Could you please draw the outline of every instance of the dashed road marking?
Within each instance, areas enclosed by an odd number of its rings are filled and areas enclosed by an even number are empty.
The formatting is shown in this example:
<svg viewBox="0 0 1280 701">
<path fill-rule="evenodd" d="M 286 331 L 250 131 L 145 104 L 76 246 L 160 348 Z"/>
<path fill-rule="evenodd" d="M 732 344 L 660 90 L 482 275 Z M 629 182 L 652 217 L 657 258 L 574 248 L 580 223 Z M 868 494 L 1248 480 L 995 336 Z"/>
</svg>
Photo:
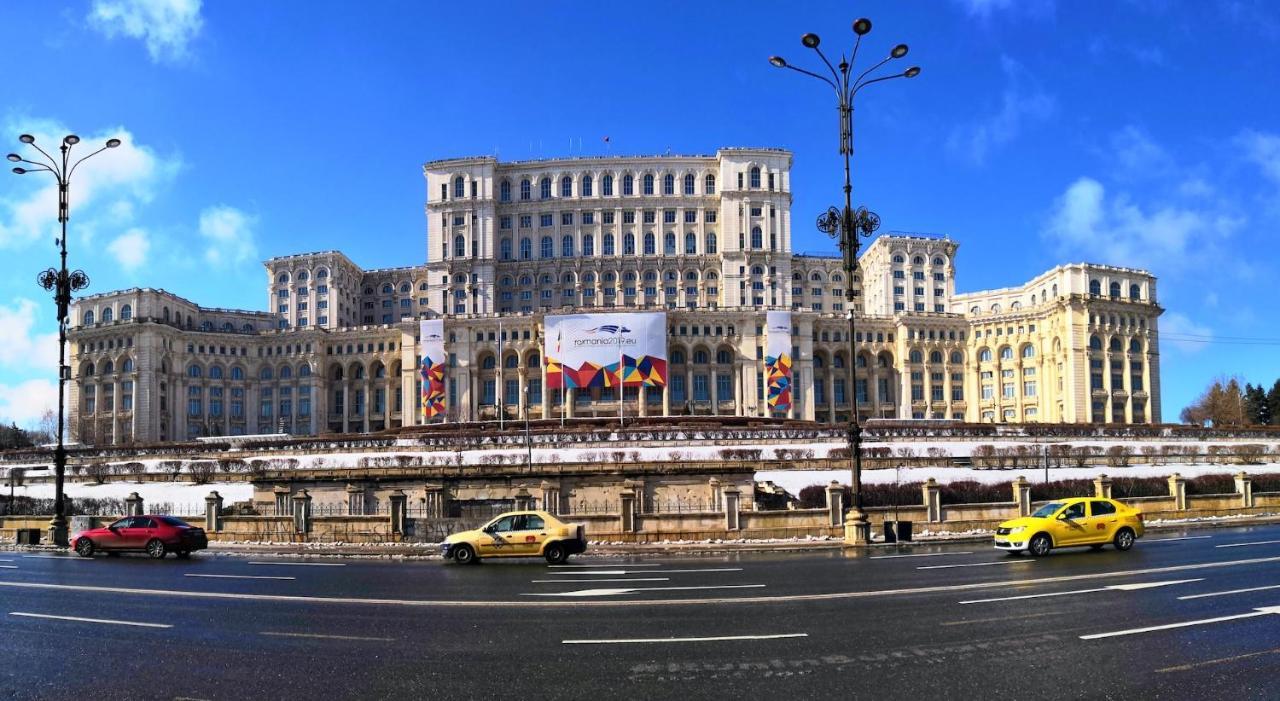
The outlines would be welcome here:
<svg viewBox="0 0 1280 701">
<path fill-rule="evenodd" d="M 1247 613 L 1203 619 L 1132 629 L 1079 636 L 1083 640 L 1093 640 L 1166 630 L 1238 620 L 1262 616 L 1280 614 L 1280 606 L 1274 607 L 1259 608 Z"/>
<path fill-rule="evenodd" d="M 18 569 L 18 567 L 14 565 L 0 565 L 0 568 L 9 569 Z"/>
<path fill-rule="evenodd" d="M 168 629 L 174 627 L 169 624 L 162 624 L 116 620 L 54 615 L 23 612 L 10 612 L 9 615 L 22 617 L 68 621 L 141 627 Z"/>
<path fill-rule="evenodd" d="M 638 567 L 658 567 L 665 566 L 661 563 L 579 563 L 575 564 L 547 565 L 547 567 L 552 569 L 559 568 L 569 569 L 570 568 L 594 568 L 617 567 L 637 568 Z"/>
<path fill-rule="evenodd" d="M 1200 536 L 1195 536 L 1173 537 L 1150 539 L 1143 539 L 1142 543 L 1146 544 L 1170 542 L 1190 540 L 1201 539 L 1208 539 L 1214 537 L 1210 535 L 1202 535 Z"/>
<path fill-rule="evenodd" d="M 1191 670 L 1206 666 L 1247 659 L 1264 655 L 1280 653 L 1280 648 L 1260 651 L 1233 656 L 1202 661 L 1202 662 L 1193 663 L 1163 668 L 1155 670 L 1158 673 L 1166 673 Z"/>
<path fill-rule="evenodd" d="M 871 560 L 895 559 L 904 558 L 937 557 L 940 556 L 952 556 L 973 554 L 973 551 L 960 551 L 956 552 L 936 553 L 903 554 L 876 556 L 872 556 L 867 559 Z"/>
<path fill-rule="evenodd" d="M 1001 565 L 1024 564 L 1031 564 L 1037 561 L 1032 559 L 1010 559 L 988 562 L 926 566 L 920 566 L 915 569 L 920 570 L 931 570 L 970 567 L 995 566 Z"/>
<path fill-rule="evenodd" d="M 952 626 L 1010 621 L 1028 618 L 1034 618 L 1065 615 L 1071 612 L 1063 611 L 1061 612 L 1043 612 L 1033 613 L 1011 616 L 977 619 L 971 619 L 943 622 L 939 625 L 946 626 Z"/>
<path fill-rule="evenodd" d="M 1069 591 L 1022 595 L 984 599 L 960 601 L 959 604 L 973 604 L 1001 602 L 1040 598 L 1044 598 L 1112 591 L 1134 591 L 1194 582 L 1203 581 L 1202 577 L 1198 579 L 1192 579 L 1114 585 L 1102 587 Z"/>
<path fill-rule="evenodd" d="M 296 580 L 296 577 L 288 576 L 261 576 L 239 575 L 213 574 L 204 574 L 186 573 L 182 576 L 188 577 L 203 578 L 234 579 L 263 580 Z"/>
<path fill-rule="evenodd" d="M 90 558 L 84 558 L 76 556 L 48 555 L 25 555 L 22 557 L 30 559 L 49 559 L 82 562 L 89 562 L 93 560 Z"/>
<path fill-rule="evenodd" d="M 252 565 L 265 566 L 301 566 L 324 567 L 345 567 L 347 563 L 326 563 L 304 562 L 284 562 L 262 561 L 251 561 L 246 564 Z"/>
<path fill-rule="evenodd" d="M 1263 586 L 1246 588 L 1218 592 L 1204 593 L 1178 597 L 1179 600 L 1189 600 L 1213 597 L 1268 590 L 1280 589 L 1280 585 Z"/>
<path fill-rule="evenodd" d="M 575 597 L 614 596 L 642 592 L 707 590 L 761 588 L 767 586 L 763 584 L 746 584 L 744 585 L 697 586 L 653 587 L 618 588 L 597 588 L 563 592 L 535 593 L 526 593 L 521 595 L 526 596 L 558 597 L 562 596 Z"/>
<path fill-rule="evenodd" d="M 619 582 L 643 582 L 670 581 L 670 578 L 662 577 L 656 577 L 654 578 L 610 578 L 588 579 L 558 580 L 531 580 L 531 583 L 554 583 L 558 584 L 581 583 L 595 583 L 606 582 L 610 583 Z"/>
<path fill-rule="evenodd" d="M 743 568 L 707 568 L 705 569 L 685 569 L 663 570 L 630 571 L 623 569 L 580 571 L 568 571 L 550 572 L 549 575 L 566 576 L 646 574 L 703 573 L 736 572 L 740 572 Z"/>
<path fill-rule="evenodd" d="M 297 638 L 324 639 L 360 641 L 372 641 L 391 642 L 396 640 L 395 638 L 383 637 L 338 635 L 284 632 L 264 631 L 259 634 L 264 636 Z"/>
<path fill-rule="evenodd" d="M 1267 540 L 1263 541 L 1259 541 L 1239 543 L 1235 543 L 1216 545 L 1215 548 L 1229 548 L 1275 544 L 1280 543 L 1280 540 Z"/>
<path fill-rule="evenodd" d="M 786 634 L 750 635 L 677 638 L 646 638 L 624 639 L 594 639 L 562 640 L 562 644 L 624 644 L 647 643 L 674 643 L 697 642 L 740 641 L 769 640 L 808 637 L 807 633 L 790 633 Z"/>
</svg>

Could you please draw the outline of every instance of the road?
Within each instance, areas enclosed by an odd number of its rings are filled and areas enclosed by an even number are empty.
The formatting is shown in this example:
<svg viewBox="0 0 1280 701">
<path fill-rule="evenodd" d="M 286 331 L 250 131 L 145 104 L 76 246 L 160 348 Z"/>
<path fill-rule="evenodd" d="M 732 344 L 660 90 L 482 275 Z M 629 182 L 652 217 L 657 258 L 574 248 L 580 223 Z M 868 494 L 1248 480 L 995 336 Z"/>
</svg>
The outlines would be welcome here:
<svg viewBox="0 0 1280 701">
<path fill-rule="evenodd" d="M 1042 559 L 1008 556 L 981 544 L 922 545 L 857 552 L 801 552 L 693 557 L 628 558 L 580 556 L 568 567 L 550 567 L 540 561 L 491 561 L 471 568 L 442 563 L 317 559 L 256 559 L 200 554 L 188 561 L 0 552 L 0 697 L 29 699 L 462 698 L 832 698 L 1275 699 L 1280 677 L 1280 525 L 1152 532 L 1129 552 L 1062 550 Z"/>
</svg>

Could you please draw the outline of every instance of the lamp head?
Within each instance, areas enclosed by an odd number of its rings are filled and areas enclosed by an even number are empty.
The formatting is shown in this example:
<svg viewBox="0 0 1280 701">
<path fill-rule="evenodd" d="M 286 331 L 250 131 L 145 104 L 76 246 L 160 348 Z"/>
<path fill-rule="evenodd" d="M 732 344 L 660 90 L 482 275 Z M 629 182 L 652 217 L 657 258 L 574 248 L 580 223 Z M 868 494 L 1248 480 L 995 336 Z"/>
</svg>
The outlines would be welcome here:
<svg viewBox="0 0 1280 701">
<path fill-rule="evenodd" d="M 106 141 L 105 147 L 110 148 L 115 148 L 121 145 L 121 140 L 117 138 L 112 138 Z"/>
<path fill-rule="evenodd" d="M 27 144 L 33 144 L 35 140 L 34 136 L 27 134 L 22 134 L 19 138 L 20 142 Z"/>
<path fill-rule="evenodd" d="M 897 44 L 892 50 L 890 56 L 895 59 L 904 57 L 908 52 L 908 46 L 905 44 Z"/>
<path fill-rule="evenodd" d="M 785 59 L 780 56 L 771 56 L 769 59 L 770 64 L 774 66 L 774 67 L 783 68 L 787 66 Z"/>
<path fill-rule="evenodd" d="M 19 162 L 23 159 L 17 154 L 10 153 L 6 157 L 8 161 L 15 162 Z"/>
<path fill-rule="evenodd" d="M 24 174 L 27 172 L 24 168 L 18 167 L 14 167 L 13 169 L 12 167 L 12 172 L 19 175 Z"/>
<path fill-rule="evenodd" d="M 868 34 L 871 30 L 871 21 L 866 18 L 860 18 L 855 20 L 852 26 L 854 32 L 860 36 Z"/>
<path fill-rule="evenodd" d="M 65 144 L 70 145 L 74 145 L 80 143 L 80 139 L 77 135 L 71 134 L 66 136 L 65 136 L 63 140 Z"/>
<path fill-rule="evenodd" d="M 820 38 L 817 34 L 811 33 L 807 33 L 802 36 L 802 45 L 809 49 L 817 48 L 820 44 Z"/>
<path fill-rule="evenodd" d="M 919 75 L 921 71 L 920 67 L 914 66 L 906 70 L 903 75 L 907 78 L 913 78 Z"/>
</svg>

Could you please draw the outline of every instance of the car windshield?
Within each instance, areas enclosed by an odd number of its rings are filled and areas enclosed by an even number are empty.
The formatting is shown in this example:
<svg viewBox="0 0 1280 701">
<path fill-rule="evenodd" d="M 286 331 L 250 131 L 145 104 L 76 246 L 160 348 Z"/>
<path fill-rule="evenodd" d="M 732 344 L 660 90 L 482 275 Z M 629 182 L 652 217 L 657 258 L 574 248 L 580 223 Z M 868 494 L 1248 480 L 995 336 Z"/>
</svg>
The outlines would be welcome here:
<svg viewBox="0 0 1280 701">
<path fill-rule="evenodd" d="M 189 527 L 189 524 L 179 519 L 168 516 L 160 516 L 159 519 L 166 524 L 172 526 L 182 528 Z"/>
<path fill-rule="evenodd" d="M 1032 514 L 1033 517 L 1044 518 L 1048 518 L 1050 517 L 1063 506 L 1063 503 L 1056 502 L 1052 502 L 1043 506 Z"/>
</svg>

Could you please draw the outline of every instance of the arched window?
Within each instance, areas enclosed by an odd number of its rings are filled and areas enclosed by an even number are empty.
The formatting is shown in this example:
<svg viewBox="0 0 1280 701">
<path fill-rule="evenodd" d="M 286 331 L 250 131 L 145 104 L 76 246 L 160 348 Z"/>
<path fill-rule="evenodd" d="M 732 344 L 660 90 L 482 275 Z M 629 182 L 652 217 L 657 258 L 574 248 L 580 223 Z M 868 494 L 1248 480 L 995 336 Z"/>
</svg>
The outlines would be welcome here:
<svg viewBox="0 0 1280 701">
<path fill-rule="evenodd" d="M 298 373 L 299 378 L 305 378 L 311 376 L 311 370 L 310 365 L 304 363 L 299 366 Z"/>
<path fill-rule="evenodd" d="M 573 284 L 575 279 L 574 273 L 568 272 L 563 275 L 562 279 L 562 283 L 566 285 Z"/>
<path fill-rule="evenodd" d="M 1035 347 L 1031 345 L 1027 345 L 1022 348 L 1022 352 L 1021 354 L 1023 358 L 1033 358 L 1035 355 Z"/>
<path fill-rule="evenodd" d="M 188 368 L 188 376 L 192 378 L 200 378 L 202 375 L 202 370 L 200 366 L 193 364 Z"/>
<path fill-rule="evenodd" d="M 691 174 L 687 174 L 684 178 L 684 195 L 692 195 L 696 194 L 696 178 Z"/>
<path fill-rule="evenodd" d="M 656 253 L 656 242 L 655 235 L 651 232 L 644 234 L 644 254 L 651 255 Z"/>
<path fill-rule="evenodd" d="M 289 275 L 286 273 L 280 273 L 277 278 L 277 283 L 287 283 L 289 280 Z"/>
<path fill-rule="evenodd" d="M 113 319 L 113 313 L 111 307 L 107 307 L 102 310 L 101 323 L 110 323 Z"/>
<path fill-rule="evenodd" d="M 607 174 L 602 177 L 602 196 L 613 196 L 613 184 L 614 180 L 612 174 Z"/>
<path fill-rule="evenodd" d="M 898 255 L 894 255 L 893 258 L 893 263 L 897 264 L 901 264 L 905 262 L 904 256 Z"/>
<path fill-rule="evenodd" d="M 511 199 L 511 186 L 510 181 L 504 179 L 500 184 L 500 202 L 509 202 Z"/>
<path fill-rule="evenodd" d="M 1099 337 L 1095 335 L 1091 336 L 1089 346 L 1091 350 L 1102 350 L 1103 346 L 1101 341 Z"/>
<path fill-rule="evenodd" d="M 654 176 L 651 174 L 645 174 L 643 177 L 642 195 L 654 195 Z"/>
<path fill-rule="evenodd" d="M 937 363 L 939 364 L 943 362 L 943 354 L 939 351 L 931 351 L 929 358 L 929 363 Z"/>
<path fill-rule="evenodd" d="M 704 194 L 710 195 L 715 194 L 716 180 L 715 175 L 711 174 L 705 175 L 704 184 Z"/>
<path fill-rule="evenodd" d="M 120 370 L 123 373 L 129 373 L 134 371 L 135 367 L 134 361 L 130 358 L 125 358 L 122 362 Z M 1137 344 L 1136 339 L 1134 342 L 1135 346 Z"/>
<path fill-rule="evenodd" d="M 561 178 L 561 197 L 568 198 L 572 196 L 572 178 L 566 175 Z"/>
<path fill-rule="evenodd" d="M 91 310 L 86 310 L 83 314 L 83 325 L 94 325 L 94 312 Z"/>
<path fill-rule="evenodd" d="M 500 242 L 500 260 L 510 260 L 512 257 L 512 242 L 510 238 L 503 238 Z"/>
<path fill-rule="evenodd" d="M 490 370 L 495 369 L 496 365 L 496 360 L 494 356 L 490 355 L 487 355 L 482 362 L 482 369 Z"/>
<path fill-rule="evenodd" d="M 1123 347 L 1121 339 L 1117 336 L 1114 336 L 1110 339 L 1109 348 L 1112 351 L 1122 351 Z"/>
<path fill-rule="evenodd" d="M 409 293 L 411 290 L 411 285 L 406 282 L 400 285 L 400 293 Z"/>
<path fill-rule="evenodd" d="M 622 190 L 622 196 L 630 196 L 634 195 L 634 177 L 630 174 L 628 174 L 623 177 Z"/>
<path fill-rule="evenodd" d="M 132 308 L 130 304 L 125 304 L 121 307 L 120 316 L 120 320 L 130 320 L 132 317 Z"/>
<path fill-rule="evenodd" d="M 916 265 L 922 265 L 924 261 L 923 262 L 923 258 L 920 256 L 915 256 L 913 259 L 913 264 Z"/>
<path fill-rule="evenodd" d="M 940 257 L 935 257 L 933 260 L 933 265 L 937 266 L 941 266 L 944 265 L 944 260 Z"/>
<path fill-rule="evenodd" d="M 697 253 L 696 240 L 696 235 L 690 232 L 685 234 L 685 253 L 691 255 Z"/>
<path fill-rule="evenodd" d="M 583 275 L 583 280 L 584 284 L 594 284 L 596 278 L 594 273 L 588 272 Z"/>
<path fill-rule="evenodd" d="M 759 167 L 752 167 L 749 172 L 749 187 L 753 189 L 758 189 L 761 185 L 761 172 Z"/>
<path fill-rule="evenodd" d="M 292 379 L 292 371 L 291 367 L 286 365 L 287 366 L 282 366 L 279 372 L 279 377 L 281 380 Z"/>
<path fill-rule="evenodd" d="M 208 375 L 210 379 L 223 379 L 223 371 L 221 367 L 215 365 L 210 368 Z"/>
<path fill-rule="evenodd" d="M 520 239 L 519 250 L 520 259 L 531 259 L 532 255 L 532 240 L 528 237 L 523 237 Z"/>
<path fill-rule="evenodd" d="M 317 271 L 316 276 L 319 279 L 328 279 L 328 272 L 326 268 L 322 268 Z"/>
<path fill-rule="evenodd" d="M 583 235 L 582 244 L 582 255 L 587 256 L 591 256 L 595 255 L 594 246 L 594 237 L 590 234 Z"/>
<path fill-rule="evenodd" d="M 540 355 L 535 352 L 530 354 L 526 360 L 526 367 L 531 368 L 536 368 L 540 367 Z"/>
<path fill-rule="evenodd" d="M 663 179 L 663 195 L 675 195 L 675 179 L 673 174 L 666 174 Z"/>
<path fill-rule="evenodd" d="M 1121 295 L 1121 286 L 1119 282 L 1112 282 L 1109 286 L 1109 290 L 1111 298 L 1119 298 Z"/>
<path fill-rule="evenodd" d="M 114 371 L 114 365 L 111 360 L 104 361 L 100 370 L 101 374 L 106 375 L 112 374 Z"/>
<path fill-rule="evenodd" d="M 572 257 L 574 254 L 574 241 L 572 235 L 566 235 L 562 237 L 562 257 Z"/>
<path fill-rule="evenodd" d="M 867 367 L 867 357 L 863 355 L 859 355 L 856 360 L 856 367 L 861 368 Z M 835 356 L 836 362 L 836 367 L 840 367 L 843 359 L 840 355 Z"/>
<path fill-rule="evenodd" d="M 918 350 L 911 350 L 909 353 L 909 363 L 922 363 L 922 353 Z"/>
<path fill-rule="evenodd" d="M 540 243 L 540 258 L 552 258 L 554 255 L 554 246 L 552 236 L 542 236 Z"/>
<path fill-rule="evenodd" d="M 461 234 L 454 237 L 454 257 L 464 257 L 466 254 L 465 238 Z"/>
<path fill-rule="evenodd" d="M 580 187 L 580 195 L 583 197 L 591 197 L 593 193 L 592 192 L 593 180 L 592 175 L 583 175 Z"/>
<path fill-rule="evenodd" d="M 693 357 L 693 364 L 708 364 L 709 358 L 708 353 L 702 349 L 694 350 Z"/>
<path fill-rule="evenodd" d="M 80 373 L 84 376 L 93 376 L 95 370 L 94 365 L 91 361 L 85 364 L 83 371 Z"/>
<path fill-rule="evenodd" d="M 235 381 L 244 380 L 244 372 L 242 368 L 237 366 L 231 369 L 231 379 Z"/>
<path fill-rule="evenodd" d="M 715 232 L 708 232 L 706 236 L 706 254 L 717 254 L 717 238 Z"/>
<path fill-rule="evenodd" d="M 676 254 L 676 238 L 674 232 L 667 232 L 664 236 L 664 253 L 669 254 Z"/>
<path fill-rule="evenodd" d="M 822 275 L 817 272 L 813 272 L 810 277 L 811 281 L 818 282 L 822 282 Z"/>
<path fill-rule="evenodd" d="M 615 247 L 615 238 L 612 233 L 608 233 L 603 236 L 602 242 L 603 248 L 602 254 L 606 256 L 612 256 L 616 254 Z"/>
<path fill-rule="evenodd" d="M 543 177 L 540 181 L 540 199 L 549 199 L 552 195 L 552 185 L 550 177 Z"/>
<path fill-rule="evenodd" d="M 1129 351 L 1133 353 L 1142 353 L 1142 347 L 1141 342 L 1135 338 L 1131 340 L 1129 346 Z"/>
<path fill-rule="evenodd" d="M 528 178 L 521 180 L 520 193 L 520 200 L 531 200 L 531 182 Z"/>
<path fill-rule="evenodd" d="M 979 362 L 990 362 L 992 359 L 992 351 L 988 348 L 982 348 L 979 352 Z"/>
<path fill-rule="evenodd" d="M 760 227 L 753 227 L 751 233 L 751 247 L 755 249 L 759 249 L 763 247 L 763 235 Z"/>
<path fill-rule="evenodd" d="M 1089 287 L 1089 293 L 1096 296 L 1101 295 L 1101 283 L 1097 280 L 1090 280 Z"/>
<path fill-rule="evenodd" d="M 950 363 L 954 365 L 958 365 L 963 363 L 963 356 L 961 352 L 957 351 L 953 351 L 950 355 Z"/>
<path fill-rule="evenodd" d="M 679 350 L 675 350 L 671 352 L 671 360 L 672 364 L 677 365 L 683 365 L 685 362 L 685 356 L 683 351 Z"/>
<path fill-rule="evenodd" d="M 722 349 L 717 351 L 716 356 L 716 363 L 722 365 L 727 365 L 732 363 L 732 355 L 730 351 Z"/>
<path fill-rule="evenodd" d="M 273 373 L 271 367 L 263 367 L 260 371 L 260 380 L 268 380 L 272 379 Z"/>
<path fill-rule="evenodd" d="M 1009 360 L 1013 358 L 1013 352 L 1012 348 L 1008 346 L 1005 346 L 1000 349 L 1000 358 L 1003 360 Z"/>
<path fill-rule="evenodd" d="M 757 265 L 752 267 L 751 271 L 752 275 L 758 276 L 763 275 L 764 271 L 762 266 Z"/>
<path fill-rule="evenodd" d="M 533 282 L 533 278 L 529 275 L 526 274 L 519 277 L 519 284 L 524 287 L 532 286 Z"/>
<path fill-rule="evenodd" d="M 213 331 L 214 327 L 213 323 L 210 321 L 203 321 L 200 327 L 202 331 Z"/>
<path fill-rule="evenodd" d="M 461 176 L 457 176 L 454 180 L 454 198 L 461 198 L 465 196 L 465 179 Z"/>
<path fill-rule="evenodd" d="M 1140 288 L 1139 284 L 1131 284 L 1129 290 L 1129 296 L 1131 301 L 1139 301 L 1141 297 Z M 126 318 L 122 310 L 122 312 L 121 319 Z"/>
<path fill-rule="evenodd" d="M 234 328 L 230 322 L 224 322 L 220 328 L 221 331 L 226 332 L 233 332 Z"/>
<path fill-rule="evenodd" d="M 635 237 L 633 233 L 627 232 L 629 233 L 624 234 L 623 241 L 623 255 L 635 255 Z"/>
</svg>

